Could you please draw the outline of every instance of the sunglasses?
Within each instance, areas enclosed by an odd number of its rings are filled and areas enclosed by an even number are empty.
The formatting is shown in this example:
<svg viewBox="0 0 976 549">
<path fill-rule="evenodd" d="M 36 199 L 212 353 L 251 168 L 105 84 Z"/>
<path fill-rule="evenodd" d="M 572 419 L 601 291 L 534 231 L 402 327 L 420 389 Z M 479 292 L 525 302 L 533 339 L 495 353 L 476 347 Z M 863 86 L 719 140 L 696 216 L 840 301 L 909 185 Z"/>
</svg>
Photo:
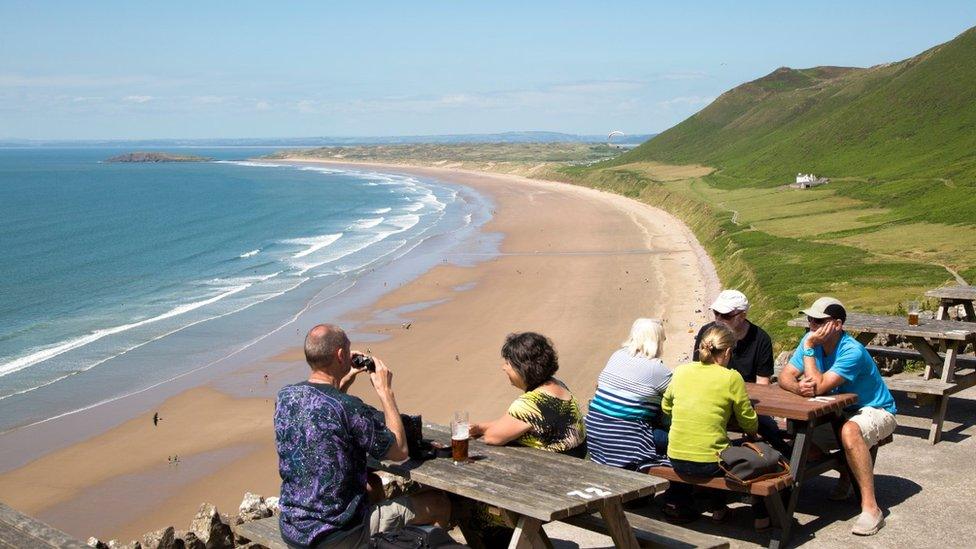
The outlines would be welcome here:
<svg viewBox="0 0 976 549">
<path fill-rule="evenodd" d="M 735 311 L 728 313 L 722 313 L 713 310 L 714 317 L 724 320 L 730 320 L 741 314 L 744 311 Z"/>
<path fill-rule="evenodd" d="M 833 318 L 829 318 L 819 319 L 807 316 L 807 320 L 808 324 L 812 326 L 819 326 L 833 320 Z"/>
</svg>

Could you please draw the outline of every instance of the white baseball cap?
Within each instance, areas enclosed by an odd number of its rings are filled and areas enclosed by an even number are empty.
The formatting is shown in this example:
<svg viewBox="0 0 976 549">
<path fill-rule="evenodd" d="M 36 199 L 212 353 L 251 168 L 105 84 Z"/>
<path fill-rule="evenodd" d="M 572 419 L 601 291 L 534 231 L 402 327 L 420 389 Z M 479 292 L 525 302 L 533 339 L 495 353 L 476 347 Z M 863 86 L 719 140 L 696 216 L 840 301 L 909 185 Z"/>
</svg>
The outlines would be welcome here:
<svg viewBox="0 0 976 549">
<path fill-rule="evenodd" d="M 825 296 L 817 299 L 810 307 L 800 312 L 812 318 L 819 319 L 833 318 L 846 322 L 846 310 L 841 302 L 834 298 Z"/>
<path fill-rule="evenodd" d="M 744 294 L 736 290 L 727 289 L 721 292 L 712 304 L 711 309 L 716 312 L 723 314 L 727 314 L 733 311 L 746 311 L 750 308 L 748 300 Z"/>
</svg>

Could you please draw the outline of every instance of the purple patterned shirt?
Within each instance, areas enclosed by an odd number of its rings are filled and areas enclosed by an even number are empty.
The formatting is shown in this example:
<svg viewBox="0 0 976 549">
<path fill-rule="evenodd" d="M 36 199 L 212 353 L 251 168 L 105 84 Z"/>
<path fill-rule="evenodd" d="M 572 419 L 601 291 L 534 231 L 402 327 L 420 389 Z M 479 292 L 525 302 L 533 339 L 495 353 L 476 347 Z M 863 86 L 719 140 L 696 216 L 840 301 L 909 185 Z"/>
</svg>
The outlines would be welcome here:
<svg viewBox="0 0 976 549">
<path fill-rule="evenodd" d="M 283 537 L 291 545 L 308 547 L 316 544 L 331 534 L 358 526 L 362 523 L 367 505 L 366 486 L 367 455 L 379 459 L 384 458 L 394 441 L 394 436 L 386 427 L 380 413 L 357 398 L 343 393 L 331 385 L 304 382 L 282 388 L 278 395 L 275 416 L 276 445 L 279 457 L 279 472 L 282 482 L 280 497 L 280 526 Z"/>
</svg>

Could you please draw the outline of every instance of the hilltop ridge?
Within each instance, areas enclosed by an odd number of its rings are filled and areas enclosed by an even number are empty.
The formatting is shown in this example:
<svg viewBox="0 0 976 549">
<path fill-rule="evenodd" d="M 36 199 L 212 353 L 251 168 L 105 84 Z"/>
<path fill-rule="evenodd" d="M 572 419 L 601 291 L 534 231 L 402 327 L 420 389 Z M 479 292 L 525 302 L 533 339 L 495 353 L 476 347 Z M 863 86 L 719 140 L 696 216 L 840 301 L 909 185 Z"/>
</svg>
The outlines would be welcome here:
<svg viewBox="0 0 976 549">
<path fill-rule="evenodd" d="M 727 91 L 702 110 L 614 161 L 614 165 L 644 160 L 705 164 L 718 168 L 727 175 L 751 179 L 756 186 L 771 186 L 781 184 L 801 169 L 835 177 L 893 178 L 947 178 L 972 182 L 976 177 L 976 42 L 976 26 L 949 41 L 905 60 L 866 68 L 823 66 L 804 69 L 781 67 L 764 76 Z"/>
</svg>

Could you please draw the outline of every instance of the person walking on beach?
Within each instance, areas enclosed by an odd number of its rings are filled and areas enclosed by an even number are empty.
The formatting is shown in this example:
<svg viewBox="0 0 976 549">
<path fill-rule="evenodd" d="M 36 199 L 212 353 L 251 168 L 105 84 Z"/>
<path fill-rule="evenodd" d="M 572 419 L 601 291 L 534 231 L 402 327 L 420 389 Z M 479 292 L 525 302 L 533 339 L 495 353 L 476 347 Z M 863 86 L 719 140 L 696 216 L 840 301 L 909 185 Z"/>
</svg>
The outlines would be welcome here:
<svg viewBox="0 0 976 549">
<path fill-rule="evenodd" d="M 153 420 L 154 426 L 158 426 L 158 423 L 160 419 L 158 412 L 155 412 L 153 416 Z"/>
<path fill-rule="evenodd" d="M 435 491 L 427 491 L 384 501 L 368 487 L 367 457 L 398 461 L 408 458 L 407 439 L 392 388 L 393 374 L 380 359 L 373 357 L 376 369 L 369 373 L 370 381 L 382 405 L 382 420 L 379 411 L 345 393 L 362 370 L 353 369 L 350 342 L 344 331 L 336 325 L 321 324 L 311 328 L 305 340 L 305 355 L 312 372 L 306 381 L 286 386 L 279 391 L 274 420 L 281 484 L 279 525 L 283 539 L 290 548 L 339 548 L 366 547 L 372 534 L 411 524 L 435 524 L 446 527 L 450 517 L 450 505 L 445 495 Z"/>
<path fill-rule="evenodd" d="M 830 425 L 826 424 L 814 429 L 813 443 L 824 452 L 842 448 L 861 495 L 861 513 L 852 525 L 852 533 L 858 535 L 874 535 L 884 526 L 884 515 L 876 501 L 873 470 L 874 463 L 870 451 L 879 441 L 891 435 L 897 427 L 895 402 L 883 380 L 875 362 L 863 345 L 842 329 L 846 318 L 846 310 L 841 302 L 831 297 L 821 297 L 801 313 L 807 316 L 809 331 L 801 340 L 790 360 L 781 373 L 778 384 L 785 389 L 809 398 L 834 392 L 857 394 L 857 404 L 843 412 L 847 418 L 840 431 L 841 440 L 839 444 Z M 851 495 L 850 479 L 843 475 L 829 498 L 842 501 Z"/>
<path fill-rule="evenodd" d="M 696 362 L 700 357 L 700 346 L 703 336 L 708 330 L 717 325 L 725 326 L 731 330 L 735 338 L 735 344 L 727 367 L 738 371 L 745 382 L 768 385 L 773 374 L 774 365 L 772 340 L 765 330 L 749 321 L 747 317 L 750 305 L 746 296 L 738 290 L 727 289 L 722 291 L 711 305 L 715 321 L 703 325 L 696 337 L 692 357 Z M 778 425 L 772 417 L 763 415 L 759 419 L 759 435 L 784 455 L 790 455 L 791 448 L 781 435 Z"/>
</svg>

